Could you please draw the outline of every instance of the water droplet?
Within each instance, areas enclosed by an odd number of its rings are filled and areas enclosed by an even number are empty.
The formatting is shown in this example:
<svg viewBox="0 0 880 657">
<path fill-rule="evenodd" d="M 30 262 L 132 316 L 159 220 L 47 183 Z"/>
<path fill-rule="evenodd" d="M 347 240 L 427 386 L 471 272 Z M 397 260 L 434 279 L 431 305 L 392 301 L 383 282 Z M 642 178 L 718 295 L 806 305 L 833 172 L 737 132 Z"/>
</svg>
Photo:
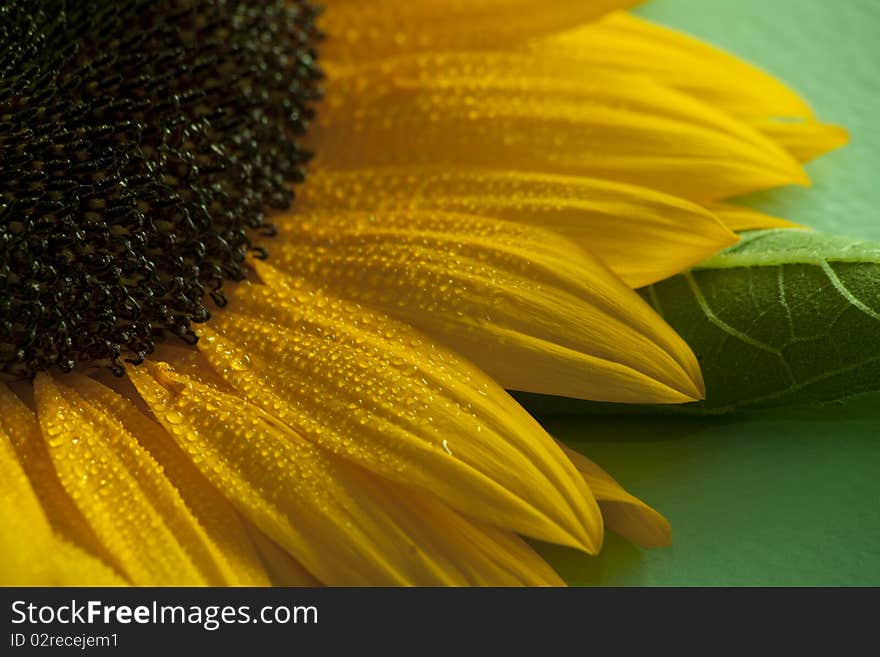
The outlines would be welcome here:
<svg viewBox="0 0 880 657">
<path fill-rule="evenodd" d="M 184 419 L 183 415 L 179 412 L 174 410 L 167 410 L 164 415 L 166 421 L 173 425 L 178 425 L 183 423 Z"/>
<path fill-rule="evenodd" d="M 248 354 L 244 354 L 234 359 L 230 362 L 230 369 L 237 371 L 242 371 L 250 369 L 252 365 L 251 359 Z"/>
</svg>

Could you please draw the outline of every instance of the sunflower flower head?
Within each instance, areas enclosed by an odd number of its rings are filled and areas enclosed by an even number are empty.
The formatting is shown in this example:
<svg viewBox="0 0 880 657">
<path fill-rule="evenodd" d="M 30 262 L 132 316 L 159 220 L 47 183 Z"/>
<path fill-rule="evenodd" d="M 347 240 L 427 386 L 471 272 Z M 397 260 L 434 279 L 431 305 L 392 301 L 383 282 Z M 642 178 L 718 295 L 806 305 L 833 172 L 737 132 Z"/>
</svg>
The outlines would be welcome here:
<svg viewBox="0 0 880 657">
<path fill-rule="evenodd" d="M 809 183 L 801 163 L 845 142 L 843 130 L 820 123 L 800 97 L 769 76 L 707 45 L 632 17 L 626 0 L 329 1 L 323 17 L 303 1 L 164 0 L 156 2 L 69 4 L 10 2 L 0 10 L 4 78 L 0 84 L 0 314 L 0 582 L 25 584 L 330 585 L 559 585 L 563 582 L 526 539 L 556 543 L 595 555 L 608 528 L 645 547 L 666 545 L 669 523 L 595 464 L 557 442 L 506 392 L 516 390 L 615 402 L 680 403 L 701 399 L 705 392 L 699 366 L 688 345 L 633 290 L 686 269 L 737 240 L 736 230 L 789 224 L 725 202 L 728 197 L 781 185 Z"/>
<path fill-rule="evenodd" d="M 210 318 L 206 297 L 224 306 L 223 281 L 243 279 L 246 253 L 261 253 L 252 236 L 272 232 L 265 211 L 288 208 L 293 196 L 287 182 L 301 179 L 308 153 L 296 143 L 311 117 L 319 73 L 314 65 L 315 13 L 304 3 L 273 2 L 255 9 L 245 3 L 192 2 L 174 3 L 73 3 L 60 12 L 57 3 L 12 3 L 3 10 L 6 71 L 2 83 L 3 132 L 0 143 L 0 162 L 7 175 L 0 238 L 0 265 L 5 283 L 0 293 L 4 319 L 0 341 L 0 366 L 7 375 L 26 376 L 54 367 L 67 372 L 82 364 L 100 363 L 123 373 L 122 357 L 139 363 L 166 334 L 195 341 L 192 325 Z"/>
</svg>

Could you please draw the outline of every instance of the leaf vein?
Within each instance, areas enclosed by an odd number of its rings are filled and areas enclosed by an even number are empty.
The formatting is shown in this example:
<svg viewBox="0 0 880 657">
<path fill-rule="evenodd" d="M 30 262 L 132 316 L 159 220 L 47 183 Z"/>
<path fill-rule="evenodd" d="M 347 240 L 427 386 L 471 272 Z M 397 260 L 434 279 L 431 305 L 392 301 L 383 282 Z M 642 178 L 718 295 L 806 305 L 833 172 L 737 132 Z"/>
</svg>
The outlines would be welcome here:
<svg viewBox="0 0 880 657">
<path fill-rule="evenodd" d="M 758 349 L 776 355 L 782 364 L 790 381 L 794 384 L 796 380 L 790 367 L 781 350 L 775 348 L 757 340 L 730 325 L 717 316 L 706 300 L 698 283 L 691 272 L 686 272 L 684 275 L 692 292 L 702 311 L 712 324 L 730 336 Z"/>
<path fill-rule="evenodd" d="M 875 320 L 880 321 L 880 314 L 857 298 L 845 285 L 830 266 L 826 260 L 822 265 L 822 269 L 833 285 L 842 296 L 854 306 Z"/>
</svg>

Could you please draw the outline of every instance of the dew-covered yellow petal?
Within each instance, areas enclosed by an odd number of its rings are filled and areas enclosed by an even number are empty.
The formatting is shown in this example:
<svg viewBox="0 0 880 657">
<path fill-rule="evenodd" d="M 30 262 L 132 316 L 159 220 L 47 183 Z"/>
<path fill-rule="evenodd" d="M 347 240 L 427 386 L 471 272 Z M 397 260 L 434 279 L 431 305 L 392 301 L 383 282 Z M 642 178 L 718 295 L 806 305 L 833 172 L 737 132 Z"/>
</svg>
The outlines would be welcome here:
<svg viewBox="0 0 880 657">
<path fill-rule="evenodd" d="M 632 6 L 640 0 L 547 0 L 537 3 L 532 0 L 384 0 L 380 2 L 360 0 L 328 0 L 322 3 L 328 8 L 321 20 L 321 27 L 329 35 L 322 47 L 322 57 L 332 63 L 358 63 L 406 53 L 434 50 L 481 50 L 508 47 L 580 22 L 591 20 L 607 12 Z"/>
<path fill-rule="evenodd" d="M 391 480 L 426 489 L 463 514 L 527 535 L 595 552 L 601 543 L 601 520 L 591 494 L 550 437 L 506 392 L 477 368 L 409 326 L 376 312 L 309 287 L 304 281 L 285 277 L 264 266 L 260 274 L 270 282 L 270 286 L 244 285 L 237 288 L 229 311 L 215 317 L 198 345 L 215 368 L 236 388 L 236 393 L 281 419 L 304 437 Z"/>
<path fill-rule="evenodd" d="M 707 205 L 708 209 L 732 231 L 740 231 L 779 228 L 805 228 L 799 224 L 766 214 L 750 207 L 727 203 L 715 202 Z"/>
<path fill-rule="evenodd" d="M 165 475 L 176 488 L 182 499 L 198 520 L 200 526 L 228 564 L 225 569 L 226 584 L 240 586 L 267 586 L 269 579 L 247 529 L 228 500 L 204 478 L 186 455 L 160 425 L 140 411 L 132 402 L 91 378 L 70 374 L 65 381 L 93 406 L 116 421 L 145 448 L 161 467 Z"/>
<path fill-rule="evenodd" d="M 0 534 L 0 586 L 73 586 L 77 585 L 112 586 L 124 584 L 123 580 L 97 558 L 59 536 L 53 530 L 19 460 L 11 439 L 0 425 L 0 524 L 4 530 Z"/>
<path fill-rule="evenodd" d="M 421 329 L 467 357 L 506 388 L 604 401 L 659 403 L 685 402 L 702 397 L 702 381 L 696 360 L 685 343 L 647 304 L 595 258 L 559 235 L 526 224 L 426 210 L 398 212 L 356 213 L 331 210 L 279 218 L 280 240 L 273 253 L 273 265 L 313 281 L 335 294 L 375 307 Z"/>
<path fill-rule="evenodd" d="M 709 44 L 677 31 L 645 20 L 625 12 L 615 12 L 595 21 L 535 41 L 530 48 L 541 56 L 565 55 L 580 60 L 585 70 L 596 68 L 610 68 L 645 76 L 689 94 L 736 116 L 761 118 L 774 117 L 813 118 L 813 111 L 799 95 L 778 79 L 739 58 Z"/>
<path fill-rule="evenodd" d="M 671 540 L 671 528 L 667 520 L 655 510 L 630 494 L 615 480 L 596 464 L 578 452 L 561 444 L 564 451 L 582 475 L 599 503 L 606 528 L 640 546 L 648 548 L 669 546 Z"/>
<path fill-rule="evenodd" d="M 575 60 L 563 58 L 537 58 L 529 54 L 489 53 L 429 55 L 391 61 L 328 81 L 326 102 L 308 139 L 321 165 L 332 168 L 363 168 L 390 166 L 486 167 L 605 178 L 653 188 L 693 200 L 711 200 L 782 185 L 809 183 L 801 166 L 789 153 L 754 129 L 697 100 L 645 78 L 614 71 L 588 70 Z"/>
<path fill-rule="evenodd" d="M 9 436 L 22 468 L 27 476 L 53 531 L 67 542 L 76 545 L 106 560 L 108 555 L 79 509 L 62 486 L 51 460 L 47 444 L 43 437 L 35 413 L 6 386 L 0 383 L 0 426 Z"/>
<path fill-rule="evenodd" d="M 590 178 L 500 170 L 465 169 L 445 170 L 429 167 L 402 167 L 343 171 L 318 170 L 311 175 L 298 200 L 298 208 L 358 210 L 376 212 L 422 209 L 432 209 L 501 219 L 529 224 L 564 235 L 599 258 L 631 287 L 636 288 L 653 283 L 678 273 L 737 241 L 737 237 L 712 214 L 699 205 L 649 189 Z"/>
<path fill-rule="evenodd" d="M 532 584 L 542 573 L 528 571 L 527 566 L 516 566 L 520 553 L 512 550 L 497 530 L 482 530 L 430 496 L 383 479 L 305 439 L 277 417 L 242 399 L 238 394 L 228 394 L 174 371 L 167 363 L 149 363 L 131 374 L 145 401 L 184 450 L 188 451 L 205 476 L 224 491 L 248 519 L 284 548 L 321 581 L 331 585 L 441 585 L 504 583 Z M 360 449 L 370 448 L 366 438 Z"/>
<path fill-rule="evenodd" d="M 808 120 L 802 121 L 783 121 L 772 119 L 755 119 L 751 123 L 790 152 L 801 162 L 808 162 L 828 152 L 846 145 L 849 141 L 849 134 L 847 130 L 840 126 Z"/>
<path fill-rule="evenodd" d="M 93 406 L 72 389 L 62 386 L 47 374 L 39 374 L 34 384 L 39 422 L 60 481 L 110 555 L 111 563 L 133 583 L 139 585 L 184 585 L 223 584 L 233 579 L 227 562 L 202 529 L 173 486 L 165 477 L 161 467 L 115 417 Z"/>
</svg>

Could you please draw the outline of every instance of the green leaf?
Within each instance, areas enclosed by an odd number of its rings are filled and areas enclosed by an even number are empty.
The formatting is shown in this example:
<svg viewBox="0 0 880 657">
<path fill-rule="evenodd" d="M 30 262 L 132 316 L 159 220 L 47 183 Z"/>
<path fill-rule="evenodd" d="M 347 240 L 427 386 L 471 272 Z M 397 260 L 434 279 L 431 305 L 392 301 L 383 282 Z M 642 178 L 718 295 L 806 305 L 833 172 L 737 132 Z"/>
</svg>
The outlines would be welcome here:
<svg viewBox="0 0 880 657">
<path fill-rule="evenodd" d="M 746 233 L 739 244 L 682 274 L 639 291 L 688 342 L 701 362 L 708 395 L 704 402 L 675 407 L 640 407 L 640 411 L 664 409 L 710 414 L 783 405 L 836 401 L 864 392 L 880 390 L 880 244 L 856 241 L 799 230 L 784 229 Z M 521 399 L 534 412 L 630 411 L 629 406 L 581 402 L 525 395 Z"/>
</svg>

